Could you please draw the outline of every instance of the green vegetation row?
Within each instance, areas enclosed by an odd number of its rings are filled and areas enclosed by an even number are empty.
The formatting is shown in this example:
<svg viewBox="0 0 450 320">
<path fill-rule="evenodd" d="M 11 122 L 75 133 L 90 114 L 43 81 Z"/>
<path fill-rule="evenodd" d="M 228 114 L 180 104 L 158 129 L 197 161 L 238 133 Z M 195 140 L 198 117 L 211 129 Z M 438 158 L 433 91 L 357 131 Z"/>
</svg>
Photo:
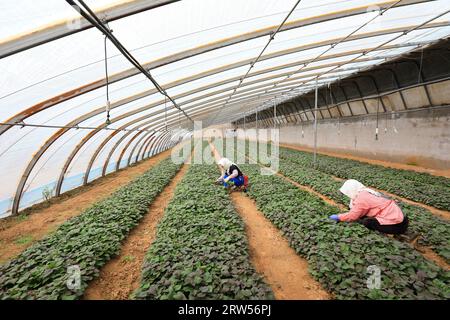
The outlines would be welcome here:
<svg viewBox="0 0 450 320">
<path fill-rule="evenodd" d="M 418 181 L 414 181 L 409 179 L 404 176 L 403 171 L 369 164 L 353 160 L 338 158 L 322 155 L 317 155 L 317 169 L 323 172 L 345 179 L 355 179 L 361 181 L 364 185 L 375 187 L 417 202 L 423 203 L 444 210 L 450 211 L 450 179 L 428 175 L 430 182 Z M 313 154 L 286 148 L 280 148 L 280 158 L 292 160 L 303 166 L 311 166 Z M 408 176 L 415 176 L 416 173 L 409 172 Z"/>
<path fill-rule="evenodd" d="M 365 162 L 351 159 L 347 159 L 336 157 L 319 154 L 319 158 L 328 158 L 341 160 L 350 166 L 361 166 L 370 168 L 375 171 L 380 172 L 384 175 L 395 177 L 397 179 L 405 179 L 407 180 L 425 184 L 438 186 L 441 187 L 450 188 L 450 178 L 439 176 L 432 175 L 428 173 L 424 172 L 419 172 L 411 170 L 401 169 L 388 167 L 380 165 L 372 164 Z M 289 149 L 291 148 L 280 147 L 280 150 L 294 151 L 295 152 L 300 150 Z M 303 152 L 307 154 L 311 154 L 311 152 Z"/>
<path fill-rule="evenodd" d="M 427 210 L 419 207 L 406 204 L 402 204 L 403 209 L 412 219 L 412 228 L 422 234 L 422 244 L 431 245 L 444 258 L 448 259 L 448 223 L 439 219 L 434 216 Z M 308 186 L 320 193 L 326 195 L 337 202 L 343 204 L 348 204 L 348 199 L 338 191 L 341 183 L 333 179 L 330 175 L 311 168 L 302 168 L 299 170 L 299 165 L 294 165 L 284 158 L 280 164 L 281 170 L 283 174 L 300 183 Z M 247 145 L 245 150 L 247 154 L 249 153 L 249 145 Z M 254 182 L 253 175 L 250 180 Z M 250 147 L 255 147 L 255 145 L 251 145 Z"/>
<path fill-rule="evenodd" d="M 280 173 L 298 183 L 308 186 L 317 192 L 326 196 L 338 203 L 347 206 L 350 200 L 339 191 L 342 183 L 336 180 L 329 174 L 315 169 L 311 167 L 312 157 L 306 158 L 298 154 L 296 150 L 282 149 L 280 152 Z M 418 206 L 408 204 L 403 202 L 401 205 L 403 212 L 409 217 L 410 223 L 409 230 L 420 234 L 419 244 L 428 246 L 439 255 L 448 263 L 450 263 L 450 223 L 434 215 L 428 210 Z M 249 154 L 249 148 L 255 148 L 257 145 L 247 145 L 245 154 Z"/>
<path fill-rule="evenodd" d="M 273 175 L 260 175 L 258 165 L 240 165 L 241 169 L 251 176 L 251 185 L 249 195 L 255 200 L 260 211 L 279 228 L 295 250 L 309 261 L 310 272 L 322 285 L 339 299 L 450 299 L 450 274 L 425 259 L 408 245 L 369 230 L 357 223 L 335 223 L 328 218 L 330 214 L 337 213 L 338 209 L 325 203 L 319 198 L 294 186 L 280 177 Z M 371 275 L 368 266 L 377 266 L 381 271 L 381 288 L 368 289 L 367 281 Z"/>
<path fill-rule="evenodd" d="M 217 165 L 191 165 L 183 180 L 178 184 L 173 198 L 167 207 L 164 217 L 159 225 L 156 238 L 146 256 L 143 267 L 142 280 L 139 288 L 133 296 L 137 299 L 274 299 L 270 288 L 256 272 L 250 263 L 247 241 L 243 222 L 235 211 L 228 194 L 223 187 L 212 184 L 218 175 Z"/>
<path fill-rule="evenodd" d="M 169 182 L 179 169 L 180 165 L 173 164 L 170 158 L 164 160 L 130 183 L 116 191 L 112 195 L 89 208 L 80 215 L 69 220 L 60 226 L 57 230 L 47 237 L 31 246 L 14 259 L 0 266 L 0 299 L 75 299 L 82 296 L 90 281 L 99 275 L 99 269 L 114 256 L 119 253 L 122 241 L 148 210 L 150 204 Z M 82 275 L 77 289 L 77 275 L 72 272 L 78 268 Z"/>
<path fill-rule="evenodd" d="M 409 226 L 409 230 L 420 234 L 419 244 L 428 246 L 450 264 L 450 223 L 434 215 L 426 209 L 405 203 L 401 203 L 402 210 L 408 217 L 410 222 Z M 287 177 L 303 185 L 309 186 L 314 190 L 326 196 L 340 204 L 348 205 L 349 199 L 339 192 L 339 188 L 342 186 L 342 182 L 337 181 L 330 175 L 306 166 L 302 166 L 298 164 L 291 158 L 280 160 L 280 172 Z"/>
</svg>

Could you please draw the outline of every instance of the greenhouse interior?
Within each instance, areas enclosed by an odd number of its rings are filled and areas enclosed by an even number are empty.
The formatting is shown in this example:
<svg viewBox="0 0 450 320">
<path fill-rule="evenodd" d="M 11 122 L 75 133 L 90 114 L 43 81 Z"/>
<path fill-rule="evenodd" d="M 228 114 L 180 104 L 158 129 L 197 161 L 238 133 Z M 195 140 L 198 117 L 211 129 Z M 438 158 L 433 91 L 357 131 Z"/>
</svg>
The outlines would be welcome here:
<svg viewBox="0 0 450 320">
<path fill-rule="evenodd" d="M 263 300 L 238 313 L 266 316 L 275 300 L 450 300 L 450 1 L 446 0 L 126 0 L 19 0 L 0 2 L 0 220 L 0 300 Z M 187 308 L 184 315 L 205 311 Z"/>
</svg>

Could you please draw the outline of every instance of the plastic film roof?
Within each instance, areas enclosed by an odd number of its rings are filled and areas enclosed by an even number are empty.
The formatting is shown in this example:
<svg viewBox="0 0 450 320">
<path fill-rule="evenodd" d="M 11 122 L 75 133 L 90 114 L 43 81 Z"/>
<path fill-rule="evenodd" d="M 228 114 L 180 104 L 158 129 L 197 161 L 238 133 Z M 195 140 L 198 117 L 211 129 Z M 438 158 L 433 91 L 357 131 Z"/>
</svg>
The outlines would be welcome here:
<svg viewBox="0 0 450 320">
<path fill-rule="evenodd" d="M 243 113 L 278 99 L 288 98 L 310 90 L 316 83 L 325 84 L 393 58 L 450 35 L 450 4 L 449 0 L 427 1 L 420 0 L 370 1 L 304 0 L 288 15 L 298 0 L 185 0 L 181 1 L 157 0 L 100 1 L 86 0 L 86 4 L 112 29 L 115 36 L 152 75 L 185 112 L 194 120 L 202 120 L 208 125 L 231 121 Z M 130 64 L 110 42 L 106 41 L 112 123 L 107 127 L 120 130 L 104 130 L 106 95 L 104 36 L 65 1 L 57 0 L 36 1 L 20 0 L 0 2 L 0 122 L 0 174 L 8 183 L 0 184 L 0 216 L 5 216 L 43 200 L 43 193 L 56 195 L 79 186 L 105 174 L 145 158 L 175 143 L 174 136 L 181 137 L 192 128 L 192 124 L 159 93 L 149 80 Z M 51 128 L 11 126 L 11 122 L 55 126 Z M 278 27 L 280 31 L 269 41 Z"/>
</svg>

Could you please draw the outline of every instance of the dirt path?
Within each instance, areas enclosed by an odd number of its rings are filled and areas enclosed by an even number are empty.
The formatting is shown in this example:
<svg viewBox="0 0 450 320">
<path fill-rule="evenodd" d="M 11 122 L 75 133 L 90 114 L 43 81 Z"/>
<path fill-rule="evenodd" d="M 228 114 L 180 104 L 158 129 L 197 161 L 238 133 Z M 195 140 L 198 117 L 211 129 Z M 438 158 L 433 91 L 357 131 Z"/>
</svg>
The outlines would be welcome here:
<svg viewBox="0 0 450 320">
<path fill-rule="evenodd" d="M 308 265 L 307 261 L 299 256 L 289 245 L 288 241 L 280 234 L 279 230 L 256 209 L 256 205 L 253 200 L 241 193 L 233 192 L 231 196 L 237 211 L 244 221 L 246 227 L 246 231 L 249 243 L 250 255 L 252 262 L 258 272 L 264 275 L 267 282 L 272 288 L 276 299 L 287 300 L 322 300 L 331 298 L 330 294 L 321 288 L 320 284 L 313 279 L 308 272 Z"/>
<path fill-rule="evenodd" d="M 27 214 L 0 220 L 0 263 L 3 263 L 17 255 L 36 241 L 41 239 L 54 230 L 63 223 L 69 219 L 80 214 L 91 205 L 105 198 L 115 191 L 146 171 L 148 170 L 161 160 L 170 155 L 170 149 L 155 156 L 136 165 L 96 180 L 88 185 L 69 192 L 54 200 L 49 206 L 44 204 L 37 205 L 27 210 Z"/>
<path fill-rule="evenodd" d="M 450 170 L 445 170 L 431 169 L 418 166 L 380 160 L 371 159 L 363 157 L 356 156 L 351 154 L 342 153 L 338 153 L 321 150 L 317 153 L 338 158 L 349 159 L 355 160 L 381 166 L 388 167 L 396 169 L 401 169 L 419 172 L 429 173 L 429 174 L 438 176 L 442 176 L 450 178 Z M 280 144 L 280 146 L 296 150 L 303 151 L 311 153 L 314 150 L 311 148 L 303 147 L 294 145 L 286 144 Z"/>
<path fill-rule="evenodd" d="M 130 296 L 139 285 L 143 262 L 145 255 L 156 236 L 157 226 L 164 214 L 166 208 L 173 196 L 175 188 L 185 174 L 188 169 L 189 165 L 184 165 L 172 180 L 156 198 L 150 207 L 148 212 L 131 232 L 122 245 L 121 250 L 118 256 L 112 259 L 101 269 L 100 276 L 90 283 L 84 295 L 84 299 L 89 300 L 125 300 L 130 298 Z"/>
<path fill-rule="evenodd" d="M 276 175 L 280 177 L 294 185 L 298 188 L 313 194 L 320 198 L 325 202 L 333 206 L 339 207 L 340 209 L 345 210 L 346 208 L 344 205 L 336 203 L 335 201 L 320 193 L 307 186 L 299 184 L 299 183 L 285 176 L 279 172 L 269 168 L 261 165 L 262 164 L 257 164 L 262 168 L 263 168 L 272 172 Z M 253 159 L 247 156 L 244 156 L 253 163 L 257 162 Z"/>
<path fill-rule="evenodd" d="M 258 210 L 254 201 L 242 193 L 235 192 L 231 194 L 231 198 L 238 213 L 243 219 L 249 244 L 249 248 L 251 261 L 258 273 L 264 275 L 265 280 L 271 287 L 274 293 L 276 299 L 289 300 L 323 300 L 332 298 L 330 294 L 323 290 L 319 283 L 312 278 L 308 271 L 308 262 L 297 254 L 289 245 L 288 241 L 283 237 L 278 229 Z M 211 143 L 210 146 L 216 160 L 220 158 L 220 155 Z"/>
</svg>

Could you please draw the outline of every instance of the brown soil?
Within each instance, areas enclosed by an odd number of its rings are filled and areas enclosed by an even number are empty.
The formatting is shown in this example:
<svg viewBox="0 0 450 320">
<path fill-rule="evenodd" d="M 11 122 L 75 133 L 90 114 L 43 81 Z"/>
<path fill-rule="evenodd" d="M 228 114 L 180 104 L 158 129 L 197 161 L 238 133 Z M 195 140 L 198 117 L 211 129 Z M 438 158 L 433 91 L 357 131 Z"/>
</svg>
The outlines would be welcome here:
<svg viewBox="0 0 450 320">
<path fill-rule="evenodd" d="M 237 211 L 242 218 L 245 224 L 247 237 L 249 242 L 250 256 L 253 265 L 258 273 L 264 275 L 265 280 L 271 287 L 274 293 L 276 299 L 291 300 L 323 300 L 332 298 L 330 294 L 323 290 L 319 283 L 314 280 L 308 272 L 308 265 L 307 261 L 299 256 L 289 245 L 288 241 L 281 235 L 279 230 L 257 210 L 256 205 L 253 200 L 238 192 L 232 192 L 231 197 Z M 220 155 L 211 143 L 212 152 L 216 159 L 220 159 Z"/>
<path fill-rule="evenodd" d="M 86 209 L 96 202 L 100 201 L 141 174 L 148 170 L 161 160 L 170 155 L 170 149 L 138 164 L 111 174 L 94 181 L 88 185 L 81 187 L 58 198 L 52 200 L 50 204 L 46 204 L 37 205 L 24 211 L 21 215 L 0 220 L 0 263 L 3 263 L 19 254 L 33 243 L 43 238 L 67 220 L 82 213 Z"/>
<path fill-rule="evenodd" d="M 91 300 L 124 300 L 129 299 L 131 294 L 137 289 L 139 285 L 143 262 L 145 255 L 156 236 L 157 226 L 164 214 L 166 207 L 174 195 L 174 191 L 177 185 L 181 180 L 188 169 L 188 165 L 184 165 L 169 184 L 155 199 L 150 207 L 148 212 L 131 232 L 122 245 L 119 255 L 111 260 L 101 269 L 100 276 L 95 280 L 90 283 L 84 295 L 84 299 Z"/>
<path fill-rule="evenodd" d="M 392 168 L 397 169 L 401 169 L 419 172 L 423 172 L 438 176 L 450 177 L 450 170 L 441 170 L 433 169 L 412 165 L 380 160 L 371 159 L 369 158 L 361 157 L 346 153 L 339 153 L 319 150 L 318 153 L 339 158 L 350 159 L 368 163 Z M 313 152 L 312 148 L 298 146 L 294 145 L 286 144 L 280 144 L 280 146 L 296 150 L 309 152 Z"/>
<path fill-rule="evenodd" d="M 290 247 L 288 241 L 280 234 L 279 230 L 256 209 L 256 205 L 252 200 L 241 193 L 233 192 L 231 196 L 237 211 L 241 216 L 244 221 L 246 227 L 246 231 L 249 243 L 250 255 L 252 262 L 258 272 L 264 275 L 266 281 L 271 287 L 274 293 L 276 299 L 289 300 L 323 300 L 331 298 L 330 294 L 321 288 L 320 284 L 313 279 L 308 272 L 308 264 L 306 260 L 298 256 L 294 249 Z"/>
<path fill-rule="evenodd" d="M 307 186 L 303 185 L 302 185 L 291 179 L 274 170 L 270 169 L 261 165 L 260 166 L 272 172 L 278 176 L 282 178 L 299 188 L 315 195 L 320 198 L 325 202 L 331 205 L 339 207 L 340 209 L 345 210 L 346 208 L 345 206 L 337 203 L 333 200 Z M 255 163 L 255 160 L 247 156 L 245 157 Z"/>
<path fill-rule="evenodd" d="M 428 247 L 416 246 L 415 249 L 421 253 L 425 258 L 433 262 L 440 267 L 445 270 L 448 271 L 450 270 L 450 265 L 441 257 Z"/>
</svg>

